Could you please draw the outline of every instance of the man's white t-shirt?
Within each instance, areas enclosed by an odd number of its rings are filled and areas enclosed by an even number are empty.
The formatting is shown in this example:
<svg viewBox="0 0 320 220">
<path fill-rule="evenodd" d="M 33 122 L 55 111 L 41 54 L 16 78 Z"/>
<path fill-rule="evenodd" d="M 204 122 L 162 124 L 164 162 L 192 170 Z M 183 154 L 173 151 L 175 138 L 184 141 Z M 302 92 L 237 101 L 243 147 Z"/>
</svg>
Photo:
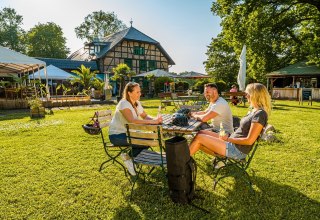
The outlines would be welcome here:
<svg viewBox="0 0 320 220">
<path fill-rule="evenodd" d="M 226 100 L 221 97 L 219 97 L 215 103 L 210 103 L 208 107 L 208 110 L 211 111 L 216 112 L 218 115 L 212 119 L 212 125 L 215 130 L 219 130 L 221 121 L 226 132 L 230 134 L 234 131 L 233 128 L 233 124 L 232 113 L 229 105 Z"/>
<path fill-rule="evenodd" d="M 137 107 L 137 113 L 135 110 L 131 104 L 131 103 L 124 99 L 122 99 L 118 104 L 116 107 L 115 113 L 113 117 L 109 126 L 109 135 L 117 134 L 126 133 L 126 129 L 125 124 L 129 123 L 128 122 L 121 112 L 119 110 L 130 109 L 134 118 L 135 119 L 137 119 L 143 112 L 144 111 L 142 106 L 140 102 L 138 100 L 137 102 L 138 106 Z"/>
</svg>

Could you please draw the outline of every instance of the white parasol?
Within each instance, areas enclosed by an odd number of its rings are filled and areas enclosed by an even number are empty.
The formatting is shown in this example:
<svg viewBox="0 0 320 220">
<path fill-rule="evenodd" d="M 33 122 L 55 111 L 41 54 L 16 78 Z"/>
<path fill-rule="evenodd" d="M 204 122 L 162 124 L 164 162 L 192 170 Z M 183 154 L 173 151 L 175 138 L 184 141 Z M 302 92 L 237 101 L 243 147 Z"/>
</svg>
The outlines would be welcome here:
<svg viewBox="0 0 320 220">
<path fill-rule="evenodd" d="M 245 89 L 246 73 L 246 45 L 244 45 L 240 56 L 240 68 L 238 73 L 237 82 L 239 86 L 239 90 L 242 91 L 246 90 Z"/>
</svg>

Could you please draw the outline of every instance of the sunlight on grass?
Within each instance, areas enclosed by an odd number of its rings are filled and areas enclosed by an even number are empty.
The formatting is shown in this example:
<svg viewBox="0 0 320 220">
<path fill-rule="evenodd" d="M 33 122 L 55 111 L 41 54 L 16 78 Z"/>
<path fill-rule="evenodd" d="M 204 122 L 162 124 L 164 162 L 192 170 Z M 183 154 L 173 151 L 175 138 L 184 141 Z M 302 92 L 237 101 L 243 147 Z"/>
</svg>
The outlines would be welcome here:
<svg viewBox="0 0 320 220">
<path fill-rule="evenodd" d="M 38 121 L 21 122 L 11 123 L 4 124 L 0 129 L 0 132 L 11 132 L 16 131 L 14 132 L 19 132 L 19 130 L 27 130 L 31 129 L 40 128 L 51 126 L 55 126 L 61 124 L 65 123 L 64 122 L 63 120 L 44 120 L 46 121 L 40 120 L 36 120 Z"/>
<path fill-rule="evenodd" d="M 320 106 L 320 102 L 314 102 L 312 107 L 307 105 L 299 106 L 297 101 L 276 101 L 269 121 L 276 129 L 277 142 L 261 144 L 252 162 L 250 171 L 256 192 L 253 196 L 242 179 L 227 178 L 220 182 L 215 191 L 213 189 L 211 158 L 199 152 L 194 156 L 198 164 L 197 193 L 202 199 L 193 200 L 195 204 L 210 211 L 210 215 L 192 207 L 173 204 L 168 196 L 160 186 L 139 181 L 135 189 L 133 201 L 129 201 L 130 183 L 121 170 L 113 164 L 100 173 L 98 169 L 105 158 L 100 136 L 90 136 L 82 130 L 81 125 L 89 122 L 95 110 L 115 109 L 115 105 L 105 105 L 89 107 L 73 107 L 61 110 L 54 109 L 54 114 L 38 120 L 30 120 L 28 111 L 0 111 L 0 219 L 216 219 L 319 219 L 320 195 L 319 185 L 320 181 L 320 126 L 318 121 Z M 159 99 L 141 100 L 147 113 L 154 116 L 157 114 Z M 242 117 L 248 112 L 248 106 L 231 106 L 233 114 Z M 159 178 L 158 170 L 150 178 L 154 181 L 166 184 L 164 180 Z M 164 112 L 169 113 L 174 108 L 170 105 Z"/>
</svg>

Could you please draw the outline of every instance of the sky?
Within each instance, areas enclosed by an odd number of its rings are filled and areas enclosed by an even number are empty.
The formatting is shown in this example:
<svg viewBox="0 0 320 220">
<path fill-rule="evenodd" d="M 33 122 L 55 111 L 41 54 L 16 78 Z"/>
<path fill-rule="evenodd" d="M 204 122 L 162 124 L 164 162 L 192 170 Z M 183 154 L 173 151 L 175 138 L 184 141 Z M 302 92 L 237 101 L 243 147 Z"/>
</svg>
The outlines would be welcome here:
<svg viewBox="0 0 320 220">
<path fill-rule="evenodd" d="M 186 71 L 192 71 L 206 73 L 203 62 L 207 60 L 206 52 L 212 38 L 217 36 L 221 32 L 220 23 L 220 18 L 213 15 L 210 9 L 213 0 L 0 0 L 0 11 L 5 7 L 15 8 L 17 14 L 23 16 L 23 23 L 22 28 L 27 31 L 39 23 L 44 24 L 48 22 L 53 22 L 61 27 L 67 40 L 66 46 L 70 49 L 71 53 L 83 46 L 84 40 L 77 39 L 74 29 L 82 23 L 85 17 L 95 11 L 114 12 L 118 18 L 129 27 L 131 18 L 135 28 L 159 42 L 176 64 L 171 67 L 168 71 L 178 73 Z"/>
</svg>

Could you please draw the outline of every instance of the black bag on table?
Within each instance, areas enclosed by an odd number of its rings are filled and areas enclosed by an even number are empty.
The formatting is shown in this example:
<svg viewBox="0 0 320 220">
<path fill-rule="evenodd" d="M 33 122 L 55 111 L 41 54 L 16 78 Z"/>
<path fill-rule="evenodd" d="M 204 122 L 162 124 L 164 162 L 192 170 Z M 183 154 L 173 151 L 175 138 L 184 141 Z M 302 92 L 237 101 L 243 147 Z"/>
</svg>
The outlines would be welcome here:
<svg viewBox="0 0 320 220">
<path fill-rule="evenodd" d="M 169 139 L 165 141 L 168 177 L 169 193 L 171 198 L 173 202 L 177 203 L 186 204 L 191 202 L 195 195 L 195 191 L 196 173 L 197 170 L 196 163 L 190 155 L 190 153 L 187 141 L 184 137 L 176 136 L 176 137 Z"/>
</svg>

